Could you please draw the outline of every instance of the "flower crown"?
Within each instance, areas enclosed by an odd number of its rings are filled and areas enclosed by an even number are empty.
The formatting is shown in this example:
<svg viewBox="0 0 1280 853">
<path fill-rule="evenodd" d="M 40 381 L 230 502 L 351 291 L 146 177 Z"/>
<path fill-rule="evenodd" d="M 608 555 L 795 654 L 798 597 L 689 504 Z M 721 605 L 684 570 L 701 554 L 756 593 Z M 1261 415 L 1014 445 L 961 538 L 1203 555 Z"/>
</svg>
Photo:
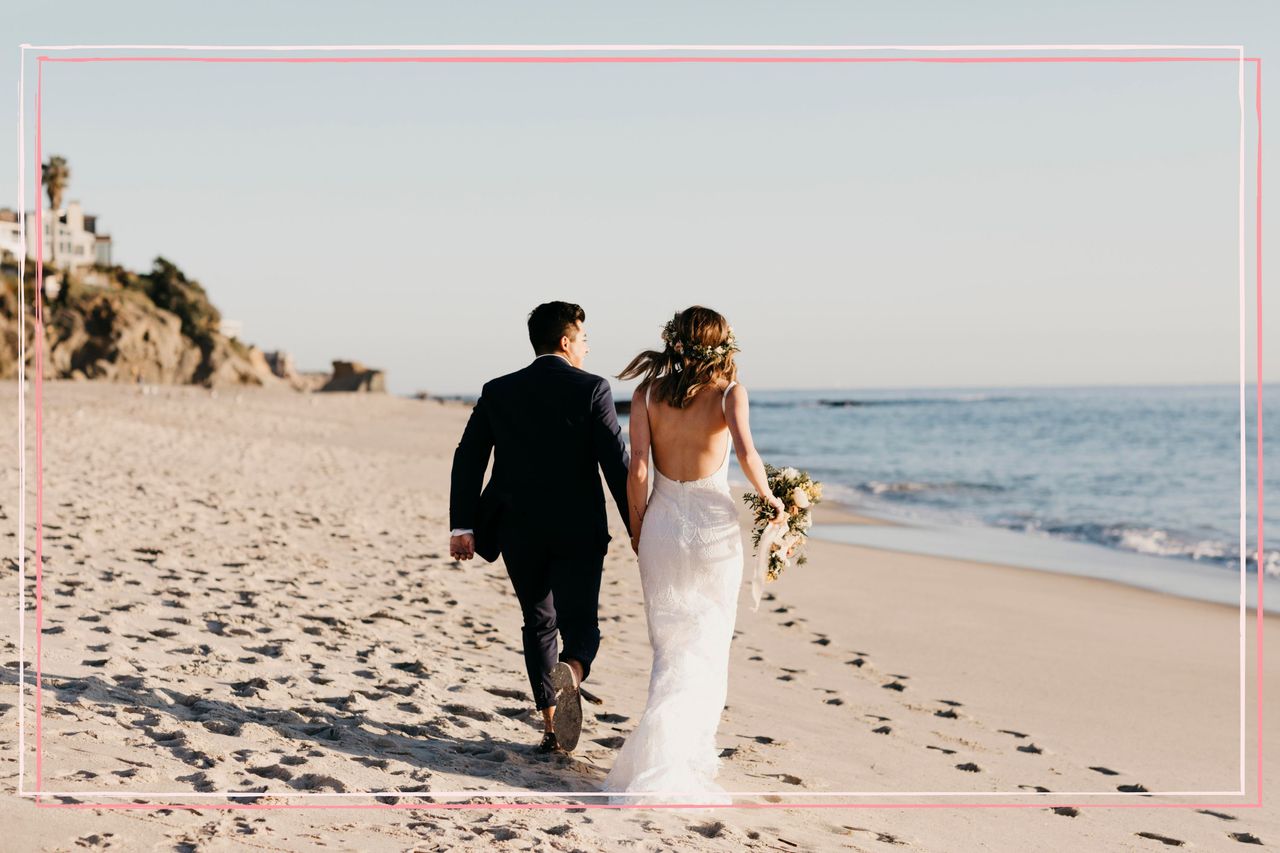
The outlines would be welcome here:
<svg viewBox="0 0 1280 853">
<path fill-rule="evenodd" d="M 725 343 L 712 347 L 694 344 L 686 346 L 683 341 L 679 340 L 676 330 L 676 320 L 672 319 L 666 323 L 662 333 L 662 340 L 678 354 L 686 355 L 693 360 L 715 362 L 721 361 L 731 353 L 740 351 L 733 329 L 730 326 Z"/>
</svg>

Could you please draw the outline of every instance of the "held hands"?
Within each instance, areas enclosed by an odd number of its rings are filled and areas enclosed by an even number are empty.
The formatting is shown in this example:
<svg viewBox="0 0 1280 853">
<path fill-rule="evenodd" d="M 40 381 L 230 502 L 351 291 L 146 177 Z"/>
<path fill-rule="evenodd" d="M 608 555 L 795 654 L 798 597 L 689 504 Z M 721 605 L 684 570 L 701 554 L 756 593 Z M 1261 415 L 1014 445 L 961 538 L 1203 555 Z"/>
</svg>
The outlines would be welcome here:
<svg viewBox="0 0 1280 853">
<path fill-rule="evenodd" d="M 457 560 L 469 560 L 475 555 L 475 542 L 473 534 L 462 534 L 450 537 L 450 553 L 453 558 Z"/>
</svg>

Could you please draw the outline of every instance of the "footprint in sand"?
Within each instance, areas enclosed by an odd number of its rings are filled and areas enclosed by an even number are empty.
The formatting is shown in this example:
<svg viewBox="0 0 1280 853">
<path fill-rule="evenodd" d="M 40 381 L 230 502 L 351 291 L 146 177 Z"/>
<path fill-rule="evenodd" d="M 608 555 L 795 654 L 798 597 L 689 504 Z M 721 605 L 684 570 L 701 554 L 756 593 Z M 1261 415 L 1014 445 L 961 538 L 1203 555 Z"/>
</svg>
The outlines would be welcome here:
<svg viewBox="0 0 1280 853">
<path fill-rule="evenodd" d="M 949 708 L 947 709 L 934 710 L 934 716 L 943 718 L 956 719 L 960 716 L 953 710 Z"/>
<path fill-rule="evenodd" d="M 596 720 L 602 722 L 611 724 L 627 722 L 630 718 L 624 715 L 613 713 L 600 713 L 595 715 Z"/>
<path fill-rule="evenodd" d="M 1016 738 L 1023 739 L 1028 737 L 1027 734 L 1012 730 L 1004 729 L 999 729 L 998 732 L 1008 734 Z"/>
<path fill-rule="evenodd" d="M 230 683 L 234 694 L 239 697 L 256 698 L 258 690 L 268 689 L 268 681 L 260 677 L 255 677 L 245 681 Z"/>
<path fill-rule="evenodd" d="M 1129 793 L 1145 793 L 1149 791 L 1142 784 L 1128 784 L 1116 786 L 1118 791 Z"/>
<path fill-rule="evenodd" d="M 900 692 L 905 690 L 907 686 L 897 680 L 884 684 L 881 688 L 894 690 Z"/>
<path fill-rule="evenodd" d="M 625 738 L 620 736 L 612 736 L 603 738 L 593 739 L 593 742 L 611 749 L 620 749 L 625 742 Z"/>
<path fill-rule="evenodd" d="M 1016 751 L 1032 754 L 1042 754 L 1044 750 L 1033 743 L 1016 747 Z"/>
<path fill-rule="evenodd" d="M 248 768 L 248 772 L 261 778 L 276 779 L 283 781 L 288 781 L 293 778 L 293 772 L 278 764 L 266 766 Z"/>
<path fill-rule="evenodd" d="M 981 772 L 981 768 L 974 763 L 970 762 L 959 764 L 955 768 L 968 772 L 976 773 Z"/>
<path fill-rule="evenodd" d="M 956 754 L 956 750 L 934 745 L 927 745 L 926 748 L 929 749 L 939 751 L 944 754 L 949 755 Z"/>
<path fill-rule="evenodd" d="M 1169 846 L 1184 846 L 1185 842 L 1181 840 L 1161 835 L 1157 833 L 1149 832 L 1143 832 L 1134 833 L 1136 836 L 1158 841 Z"/>
<path fill-rule="evenodd" d="M 705 824 L 690 826 L 690 830 L 708 839 L 720 837 L 723 835 L 726 825 L 719 821 L 712 821 Z"/>
<path fill-rule="evenodd" d="M 862 832 L 869 833 L 876 836 L 876 841 L 893 845 L 904 845 L 907 843 L 900 838 L 892 834 L 870 829 L 845 825 L 841 828 L 854 832 Z"/>
<path fill-rule="evenodd" d="M 873 734 L 874 733 L 886 735 L 890 734 L 892 730 L 890 726 L 886 725 L 883 725 L 876 728 L 872 729 Z"/>
<path fill-rule="evenodd" d="M 1240 833 L 1230 833 L 1229 837 L 1238 842 L 1259 845 L 1263 845 L 1263 843 L 1258 837 L 1246 832 Z"/>
<path fill-rule="evenodd" d="M 308 791 L 331 790 L 337 793 L 345 793 L 348 788 L 339 780 L 329 775 L 311 773 L 302 775 L 290 782 L 290 786 L 295 789 Z"/>
<path fill-rule="evenodd" d="M 472 719 L 482 722 L 488 722 L 493 720 L 493 715 L 486 711 L 461 704 L 445 704 L 441 709 L 447 713 Z"/>
<path fill-rule="evenodd" d="M 510 718 L 519 718 L 527 715 L 529 709 L 525 707 L 500 707 L 495 709 L 496 713 L 502 716 Z"/>
<path fill-rule="evenodd" d="M 206 720 L 202 721 L 202 726 L 207 730 L 213 733 L 228 736 L 238 736 L 241 731 L 241 725 L 233 721 L 220 718 L 211 718 Z"/>
<path fill-rule="evenodd" d="M 1088 769 L 1092 770 L 1101 774 L 1111 776 L 1120 775 L 1119 772 L 1102 766 L 1090 766 Z"/>
<path fill-rule="evenodd" d="M 1061 807 L 1053 807 L 1051 810 L 1054 814 L 1076 818 L 1079 814 L 1079 811 L 1075 808 L 1067 806 Z"/>
</svg>

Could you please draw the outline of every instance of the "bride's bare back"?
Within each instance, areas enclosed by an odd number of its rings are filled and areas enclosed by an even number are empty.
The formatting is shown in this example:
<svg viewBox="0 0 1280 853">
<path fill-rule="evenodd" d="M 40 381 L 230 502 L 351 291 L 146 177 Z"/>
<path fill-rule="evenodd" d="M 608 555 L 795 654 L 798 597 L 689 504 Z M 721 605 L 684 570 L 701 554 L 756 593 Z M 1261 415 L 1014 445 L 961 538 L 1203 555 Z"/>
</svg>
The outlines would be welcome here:
<svg viewBox="0 0 1280 853">
<path fill-rule="evenodd" d="M 729 429 L 723 409 L 724 392 L 728 383 L 722 380 L 718 385 L 701 388 L 683 409 L 678 409 L 650 394 L 647 402 L 650 437 L 655 467 L 664 476 L 675 481 L 691 481 L 707 478 L 719 470 L 729 450 Z"/>
</svg>

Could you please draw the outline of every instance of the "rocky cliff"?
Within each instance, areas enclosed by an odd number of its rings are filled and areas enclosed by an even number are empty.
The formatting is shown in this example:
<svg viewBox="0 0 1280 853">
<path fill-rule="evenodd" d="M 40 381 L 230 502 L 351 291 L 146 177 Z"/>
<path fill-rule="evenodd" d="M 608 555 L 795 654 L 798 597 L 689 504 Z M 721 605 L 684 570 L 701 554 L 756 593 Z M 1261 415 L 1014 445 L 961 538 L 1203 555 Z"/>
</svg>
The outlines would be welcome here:
<svg viewBox="0 0 1280 853">
<path fill-rule="evenodd" d="M 274 374 L 262 351 L 221 335 L 216 329 L 220 316 L 200 287 L 163 259 L 157 259 L 155 268 L 145 276 L 114 268 L 103 286 L 71 285 L 44 306 L 44 375 L 51 378 L 204 385 L 209 388 L 233 385 L 276 385 L 289 388 L 291 382 Z M 25 329 L 19 330 L 19 289 L 16 275 L 5 275 L 0 288 L 0 378 L 15 378 L 18 367 L 19 334 L 25 335 L 28 372 L 34 368 L 35 342 L 34 282 L 28 279 Z"/>
</svg>

